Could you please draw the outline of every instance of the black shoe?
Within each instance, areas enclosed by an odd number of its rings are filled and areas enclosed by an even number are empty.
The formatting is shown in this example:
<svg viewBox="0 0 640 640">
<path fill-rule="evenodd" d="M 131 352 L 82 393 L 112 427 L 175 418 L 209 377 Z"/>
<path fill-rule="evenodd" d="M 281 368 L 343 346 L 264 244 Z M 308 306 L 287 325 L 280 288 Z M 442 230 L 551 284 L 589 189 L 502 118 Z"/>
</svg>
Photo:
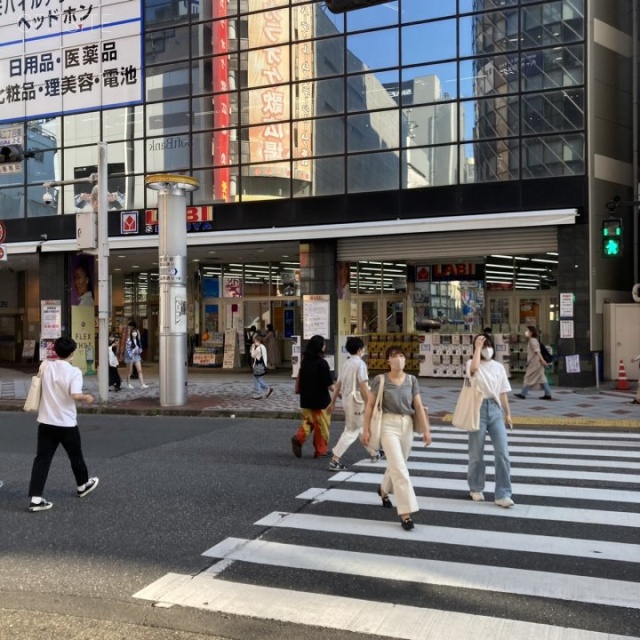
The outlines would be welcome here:
<svg viewBox="0 0 640 640">
<path fill-rule="evenodd" d="M 401 519 L 401 525 L 404 530 L 408 531 L 413 530 L 415 526 L 411 518 Z"/>
<path fill-rule="evenodd" d="M 526 399 L 526 396 L 520 393 L 517 393 L 516 395 L 515 393 L 515 397 L 522 399 Z"/>
<path fill-rule="evenodd" d="M 382 493 L 381 487 L 378 487 L 377 492 L 378 494 L 381 498 L 382 502 L 382 506 L 386 508 L 392 508 L 392 504 L 388 496 L 383 496 Z"/>
<path fill-rule="evenodd" d="M 292 450 L 295 457 L 300 458 L 301 458 L 302 454 L 302 447 L 301 445 L 297 440 L 295 436 L 291 438 Z"/>
<path fill-rule="evenodd" d="M 553 400 L 553 397 L 550 395 L 545 395 L 540 398 L 540 399 L 549 400 Z"/>
<path fill-rule="evenodd" d="M 268 398 L 273 392 L 273 388 L 271 387 L 270 387 L 265 397 L 266 398 Z"/>
<path fill-rule="evenodd" d="M 635 399 L 633 400 L 628 402 L 628 404 L 639 405 L 640 403 L 637 399 Z"/>
<path fill-rule="evenodd" d="M 36 512 L 51 509 L 54 504 L 44 499 L 42 499 L 40 503 L 31 502 L 28 508 L 29 512 Z"/>
<path fill-rule="evenodd" d="M 87 495 L 91 492 L 98 486 L 99 480 L 96 476 L 88 480 L 83 490 L 78 490 L 77 495 L 81 498 Z"/>
</svg>

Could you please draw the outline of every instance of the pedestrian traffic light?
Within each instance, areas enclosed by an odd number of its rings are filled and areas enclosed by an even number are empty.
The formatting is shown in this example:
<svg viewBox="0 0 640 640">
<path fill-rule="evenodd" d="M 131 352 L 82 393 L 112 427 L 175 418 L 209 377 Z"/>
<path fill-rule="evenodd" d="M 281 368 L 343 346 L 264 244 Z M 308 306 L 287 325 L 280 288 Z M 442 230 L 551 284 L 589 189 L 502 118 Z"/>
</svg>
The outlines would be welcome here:
<svg viewBox="0 0 640 640">
<path fill-rule="evenodd" d="M 326 7 L 333 13 L 342 13 L 353 10 L 360 9 L 377 5 L 389 3 L 391 0 L 326 0 Z"/>
<path fill-rule="evenodd" d="M 622 220 L 618 218 L 608 218 L 602 222 L 602 255 L 607 258 L 616 258 L 622 256 L 623 247 Z"/>
<path fill-rule="evenodd" d="M 20 162 L 24 160 L 25 154 L 22 145 L 7 145 L 0 147 L 0 164 L 15 163 Z"/>
</svg>

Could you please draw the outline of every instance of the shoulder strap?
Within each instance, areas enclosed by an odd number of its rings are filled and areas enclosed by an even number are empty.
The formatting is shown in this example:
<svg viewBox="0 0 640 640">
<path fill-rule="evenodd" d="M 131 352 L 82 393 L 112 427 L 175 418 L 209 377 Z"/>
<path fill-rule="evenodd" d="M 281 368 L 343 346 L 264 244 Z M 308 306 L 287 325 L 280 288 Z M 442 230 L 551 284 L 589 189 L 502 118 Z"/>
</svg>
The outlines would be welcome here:
<svg viewBox="0 0 640 640">
<path fill-rule="evenodd" d="M 376 401 L 376 405 L 377 405 L 381 406 L 384 386 L 385 380 L 385 378 L 384 374 L 379 374 L 378 379 L 379 377 L 379 386 Z"/>
</svg>

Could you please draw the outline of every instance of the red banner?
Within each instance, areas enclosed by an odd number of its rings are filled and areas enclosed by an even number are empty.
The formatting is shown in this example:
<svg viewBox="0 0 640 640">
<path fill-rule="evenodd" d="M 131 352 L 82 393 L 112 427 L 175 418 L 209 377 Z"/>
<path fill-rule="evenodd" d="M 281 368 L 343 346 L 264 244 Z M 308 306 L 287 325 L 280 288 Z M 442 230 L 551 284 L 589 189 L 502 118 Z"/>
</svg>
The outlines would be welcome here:
<svg viewBox="0 0 640 640">
<path fill-rule="evenodd" d="M 227 0 L 212 0 L 212 16 L 214 20 L 212 34 L 212 50 L 216 56 L 213 60 L 213 90 L 215 94 L 213 98 L 214 124 L 215 130 L 213 134 L 214 186 L 214 197 L 215 201 L 229 202 L 230 198 L 230 180 L 229 157 L 230 144 L 228 127 L 230 123 L 229 106 L 229 84 L 228 55 L 224 55 L 227 51 L 228 39 Z"/>
</svg>

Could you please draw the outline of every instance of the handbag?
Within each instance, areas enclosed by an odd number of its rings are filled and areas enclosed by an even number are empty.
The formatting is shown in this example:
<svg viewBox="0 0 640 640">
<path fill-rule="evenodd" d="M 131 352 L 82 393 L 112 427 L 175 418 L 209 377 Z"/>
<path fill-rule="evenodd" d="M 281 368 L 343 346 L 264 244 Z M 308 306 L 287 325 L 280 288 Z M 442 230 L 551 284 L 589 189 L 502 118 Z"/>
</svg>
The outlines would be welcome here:
<svg viewBox="0 0 640 640">
<path fill-rule="evenodd" d="M 41 400 L 42 390 L 42 374 L 48 365 L 48 361 L 45 360 L 41 365 L 37 375 L 32 377 L 30 386 L 23 408 L 24 412 L 38 412 Z"/>
<path fill-rule="evenodd" d="M 381 430 L 383 413 L 382 406 L 382 401 L 385 377 L 383 373 L 377 377 L 381 380 L 380 381 L 377 395 L 370 419 L 368 448 L 378 450 L 380 446 Z"/>
<path fill-rule="evenodd" d="M 480 415 L 480 407 L 484 398 L 482 393 L 471 384 L 466 376 L 463 381 L 463 385 L 453 414 L 452 421 L 452 426 L 468 431 L 476 431 L 479 429 Z"/>
<path fill-rule="evenodd" d="M 413 432 L 420 435 L 424 435 L 427 429 L 428 420 L 427 415 L 427 409 L 423 407 L 423 413 L 422 420 L 419 412 L 415 411 L 413 418 Z"/>
<path fill-rule="evenodd" d="M 365 403 L 358 388 L 358 369 L 353 370 L 354 371 L 352 392 L 347 397 L 343 399 L 343 406 L 345 413 L 354 416 L 363 416 L 365 409 Z"/>
<path fill-rule="evenodd" d="M 260 360 L 255 360 L 253 366 L 253 372 L 254 376 L 261 376 L 265 375 L 266 371 L 266 369 L 263 359 L 258 359 Z"/>
</svg>

